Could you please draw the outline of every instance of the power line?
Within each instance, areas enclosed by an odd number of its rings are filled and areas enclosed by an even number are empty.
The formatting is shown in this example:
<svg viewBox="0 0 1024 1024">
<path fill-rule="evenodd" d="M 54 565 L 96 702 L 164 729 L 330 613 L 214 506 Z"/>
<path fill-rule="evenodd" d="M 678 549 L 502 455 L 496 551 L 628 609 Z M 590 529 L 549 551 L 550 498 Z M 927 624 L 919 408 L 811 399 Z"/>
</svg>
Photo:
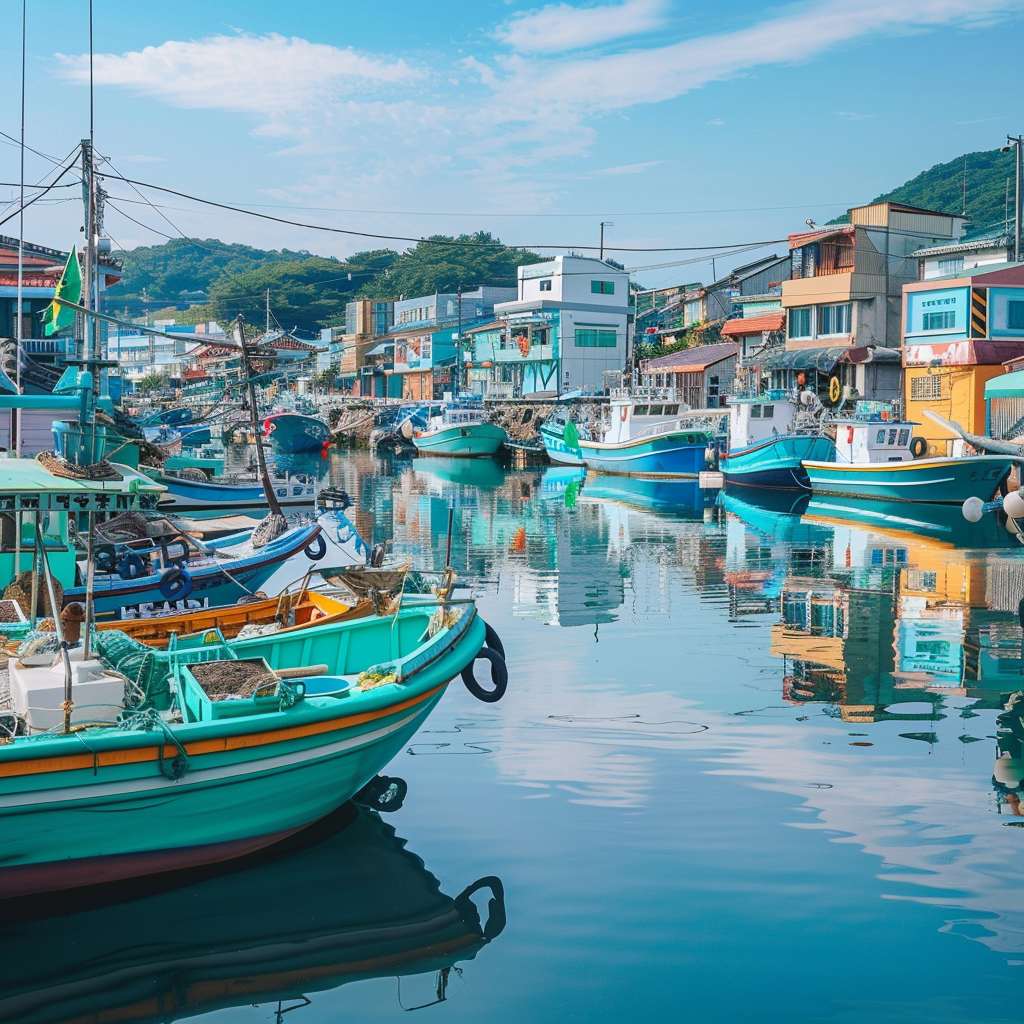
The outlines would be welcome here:
<svg viewBox="0 0 1024 1024">
<path fill-rule="evenodd" d="M 379 240 L 430 244 L 469 248 L 500 249 L 510 248 L 529 249 L 573 249 L 591 251 L 599 251 L 599 246 L 557 244 L 522 244 L 507 246 L 500 242 L 483 242 L 391 235 L 380 233 L 365 232 L 298 221 L 249 210 L 229 204 L 201 198 L 176 190 L 116 175 L 105 176 L 133 185 L 149 188 L 202 204 L 261 219 L 292 226 L 332 233 Z M 734 243 L 727 245 L 640 247 L 604 246 L 612 251 L 623 252 L 691 252 L 733 249 L 739 246 L 759 246 L 780 243 L 788 239 L 767 239 L 760 242 Z"/>
<path fill-rule="evenodd" d="M 10 213 L 0 221 L 1 225 L 12 219 L 24 210 L 35 203 L 55 187 L 60 180 L 74 165 L 74 153 L 70 162 L 61 172 L 54 181 L 35 196 Z"/>
</svg>

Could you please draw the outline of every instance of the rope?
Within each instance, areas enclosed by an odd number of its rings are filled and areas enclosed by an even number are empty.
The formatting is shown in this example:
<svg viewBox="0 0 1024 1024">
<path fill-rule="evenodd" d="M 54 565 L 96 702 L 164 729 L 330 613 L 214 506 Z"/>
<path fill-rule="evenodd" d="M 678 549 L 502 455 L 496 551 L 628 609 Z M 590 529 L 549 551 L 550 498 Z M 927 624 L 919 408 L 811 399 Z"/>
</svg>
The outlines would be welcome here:
<svg viewBox="0 0 1024 1024">
<path fill-rule="evenodd" d="M 167 725 L 152 707 L 143 711 L 134 712 L 124 717 L 117 728 L 146 731 L 158 728 L 163 732 L 165 739 L 177 749 L 178 753 L 168 764 L 165 760 L 163 750 L 164 744 L 159 745 L 158 762 L 162 774 L 171 781 L 177 781 L 184 777 L 190 767 L 187 752 Z"/>
</svg>

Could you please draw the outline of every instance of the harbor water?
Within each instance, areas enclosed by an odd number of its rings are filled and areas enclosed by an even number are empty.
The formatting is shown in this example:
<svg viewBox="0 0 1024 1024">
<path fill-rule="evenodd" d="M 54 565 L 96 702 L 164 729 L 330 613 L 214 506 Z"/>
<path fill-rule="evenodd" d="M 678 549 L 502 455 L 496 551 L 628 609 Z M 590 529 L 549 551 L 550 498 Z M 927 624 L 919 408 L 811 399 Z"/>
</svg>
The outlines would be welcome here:
<svg viewBox="0 0 1024 1024">
<path fill-rule="evenodd" d="M 994 515 L 971 528 L 956 509 L 779 500 L 701 491 L 696 483 L 597 477 L 555 467 L 510 469 L 493 459 L 385 461 L 364 453 L 332 454 L 321 471 L 354 499 L 351 517 L 363 535 L 419 569 L 441 569 L 453 509 L 451 563 L 504 644 L 511 682 L 501 703 L 481 704 L 457 681 L 386 774 L 407 784 L 403 807 L 391 814 L 346 813 L 286 849 L 187 878 L 28 901 L 0 928 L 0 1017 L 17 1022 L 201 1020 L 219 1024 L 397 1021 L 412 1008 L 434 1021 L 1019 1021 L 1024 969 L 1024 705 L 1017 714 L 1013 695 L 1024 687 L 1019 605 L 1024 595 L 1024 551 Z M 286 566 L 266 590 L 302 572 Z"/>
</svg>

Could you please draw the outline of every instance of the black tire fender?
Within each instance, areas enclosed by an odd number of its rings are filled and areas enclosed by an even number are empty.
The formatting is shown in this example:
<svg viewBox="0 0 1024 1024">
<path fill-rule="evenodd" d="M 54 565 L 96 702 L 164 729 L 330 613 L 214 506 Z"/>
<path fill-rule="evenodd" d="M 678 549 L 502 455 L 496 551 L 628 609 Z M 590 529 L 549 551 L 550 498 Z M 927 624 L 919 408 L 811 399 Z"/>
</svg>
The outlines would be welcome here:
<svg viewBox="0 0 1024 1024">
<path fill-rule="evenodd" d="M 474 662 L 470 662 L 462 671 L 461 675 L 465 686 L 470 693 L 479 700 L 486 703 L 494 703 L 501 700 L 507 688 L 508 680 L 508 671 L 504 660 L 496 651 L 486 647 L 482 647 L 475 656 Z M 474 673 L 474 663 L 476 659 L 482 659 L 490 661 L 493 689 L 487 690 L 482 687 L 477 680 Z"/>
<path fill-rule="evenodd" d="M 499 636 L 491 625 L 485 622 L 485 646 L 496 652 L 504 661 L 506 658 L 506 654 L 502 643 Z"/>
<path fill-rule="evenodd" d="M 310 559 L 314 561 L 319 561 L 324 557 L 327 551 L 327 546 L 326 541 L 322 534 L 318 534 L 303 548 L 303 553 Z"/>
<path fill-rule="evenodd" d="M 171 568 L 164 573 L 159 585 L 159 591 L 166 601 L 177 601 L 186 599 L 191 593 L 193 588 L 192 578 L 187 571 L 179 568 Z"/>
</svg>

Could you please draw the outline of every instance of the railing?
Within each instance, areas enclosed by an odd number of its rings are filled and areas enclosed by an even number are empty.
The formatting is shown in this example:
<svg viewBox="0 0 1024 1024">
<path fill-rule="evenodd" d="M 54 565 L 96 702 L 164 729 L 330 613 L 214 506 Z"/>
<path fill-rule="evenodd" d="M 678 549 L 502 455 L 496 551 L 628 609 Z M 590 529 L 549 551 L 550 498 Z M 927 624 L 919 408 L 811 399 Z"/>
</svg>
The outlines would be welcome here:
<svg viewBox="0 0 1024 1024">
<path fill-rule="evenodd" d="M 632 399 L 637 402 L 676 402 L 676 389 L 672 387 L 639 386 L 632 388 L 611 388 L 610 393 L 610 398 L 620 400 Z"/>
</svg>

